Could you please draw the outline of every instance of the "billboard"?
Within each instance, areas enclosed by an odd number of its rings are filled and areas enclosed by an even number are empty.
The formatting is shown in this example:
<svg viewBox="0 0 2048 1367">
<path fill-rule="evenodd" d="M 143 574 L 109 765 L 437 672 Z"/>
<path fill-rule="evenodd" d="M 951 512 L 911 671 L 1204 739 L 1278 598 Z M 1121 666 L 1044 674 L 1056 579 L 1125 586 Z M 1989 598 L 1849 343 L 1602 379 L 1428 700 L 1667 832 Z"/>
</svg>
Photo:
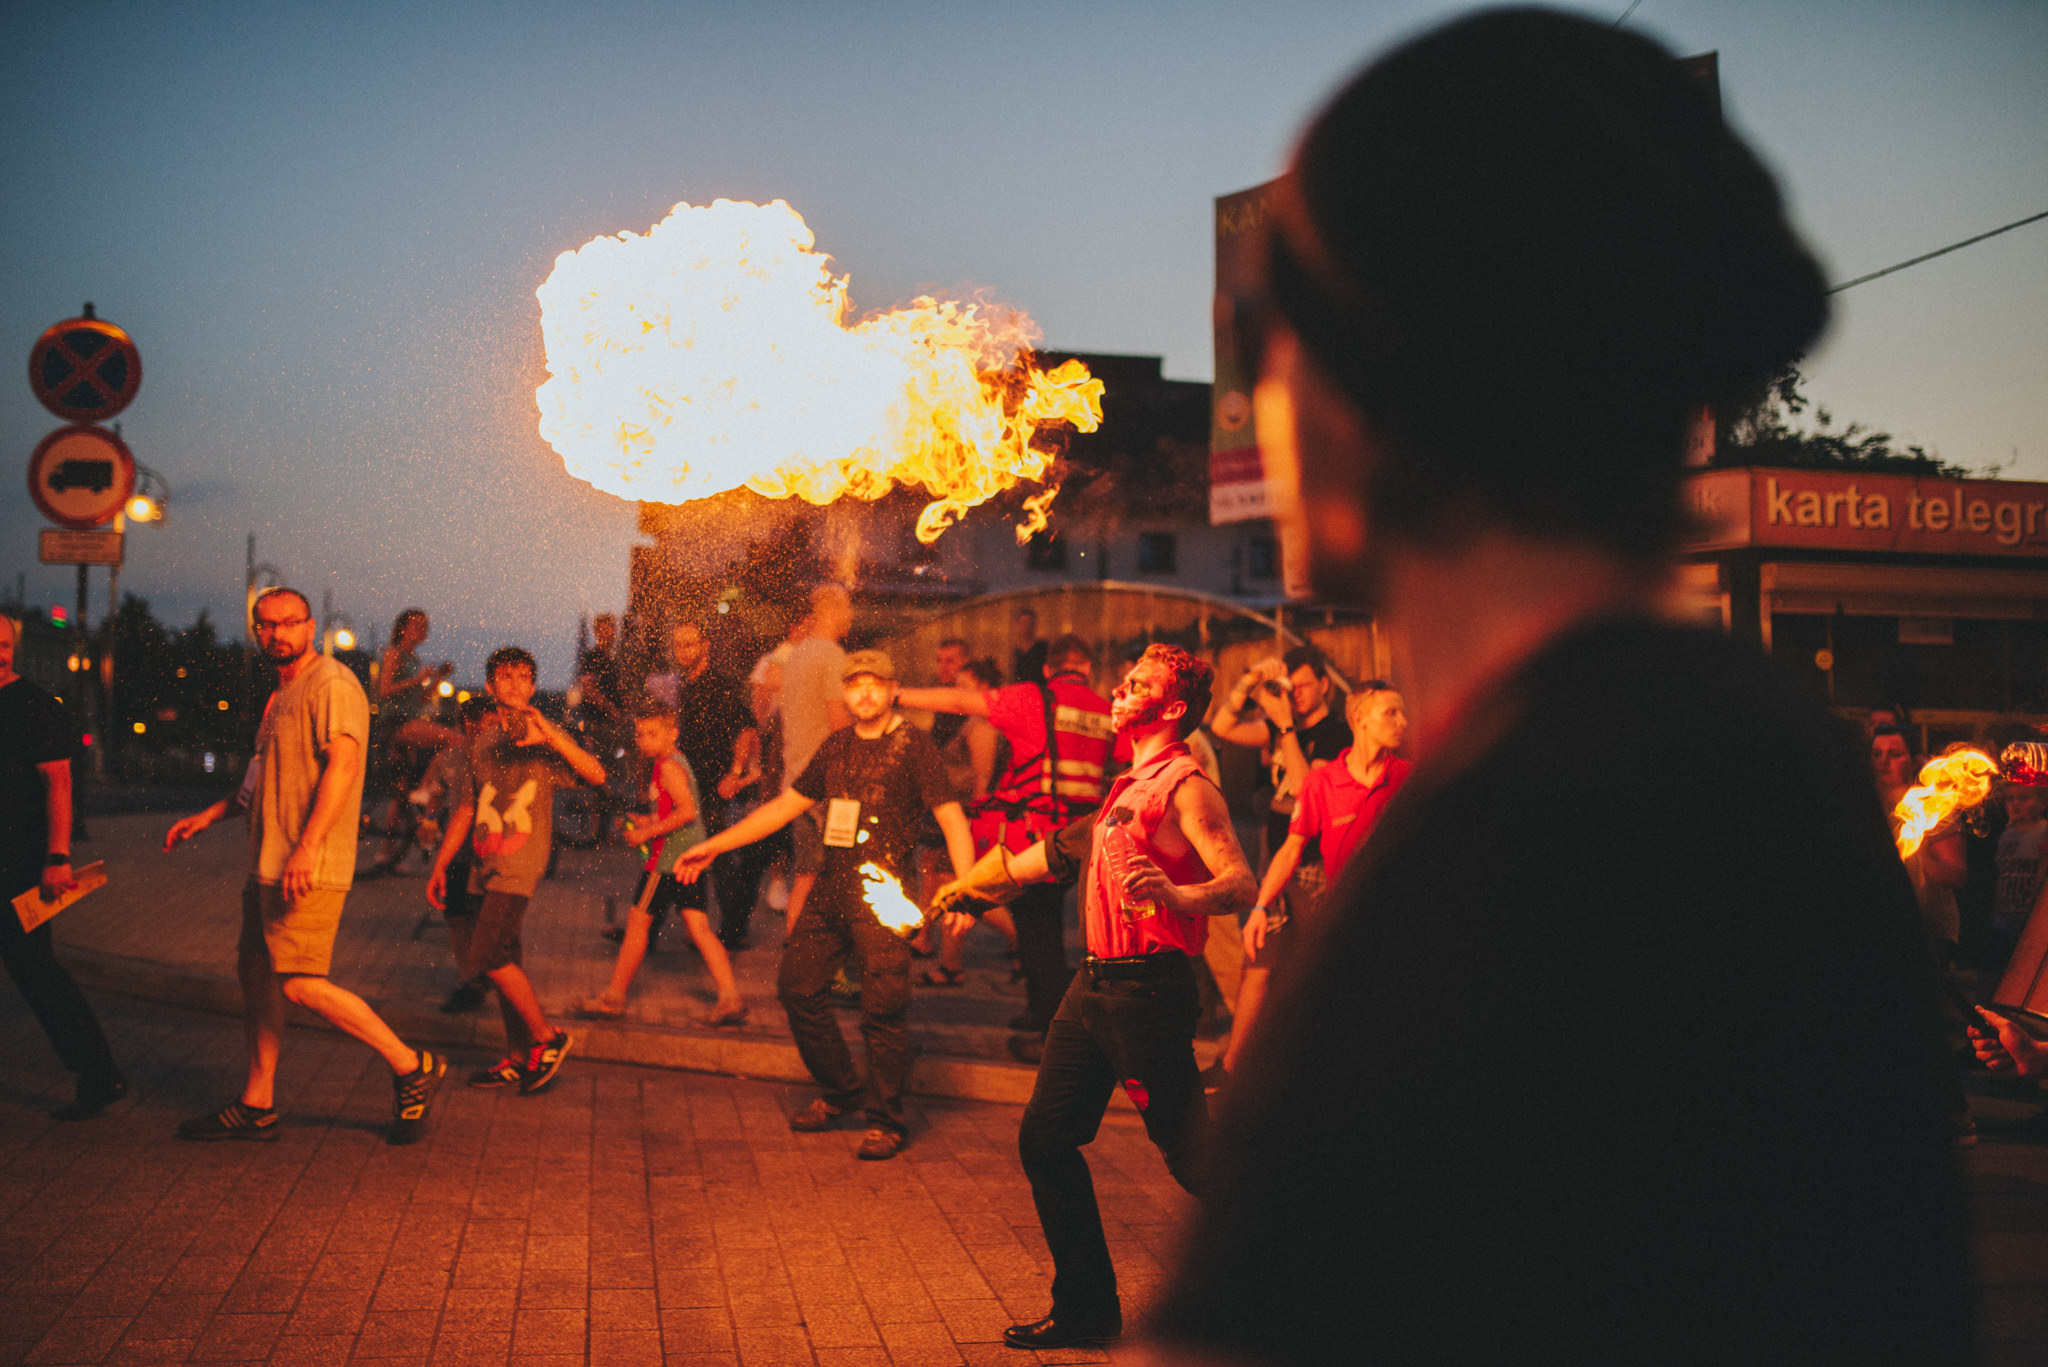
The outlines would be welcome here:
<svg viewBox="0 0 2048 1367">
<path fill-rule="evenodd" d="M 1233 322 L 1233 300 L 1256 287 L 1260 275 L 1257 251 L 1263 239 L 1259 231 L 1268 218 L 1273 181 L 1215 200 L 1216 260 L 1213 317 L 1215 367 L 1210 444 L 1210 519 L 1212 525 L 1271 517 L 1273 508 L 1252 414 L 1252 389 L 1256 379 L 1238 355 Z"/>
</svg>

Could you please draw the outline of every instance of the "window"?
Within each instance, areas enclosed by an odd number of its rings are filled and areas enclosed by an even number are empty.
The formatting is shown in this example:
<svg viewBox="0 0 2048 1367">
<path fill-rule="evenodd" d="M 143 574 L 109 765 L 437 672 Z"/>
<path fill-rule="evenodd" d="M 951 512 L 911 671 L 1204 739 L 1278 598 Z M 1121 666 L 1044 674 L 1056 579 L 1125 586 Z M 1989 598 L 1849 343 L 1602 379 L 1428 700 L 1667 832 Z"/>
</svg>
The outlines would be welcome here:
<svg viewBox="0 0 2048 1367">
<path fill-rule="evenodd" d="M 1278 577 L 1278 550 L 1276 538 L 1270 533 L 1253 534 L 1247 541 L 1245 551 L 1246 577 L 1257 579 L 1270 579 Z"/>
<path fill-rule="evenodd" d="M 1067 567 L 1066 543 L 1054 531 L 1042 530 L 1031 537 L 1026 546 L 1027 567 L 1033 570 L 1057 572 L 1065 571 Z"/>
<path fill-rule="evenodd" d="M 1177 552 L 1177 538 L 1173 532 L 1143 532 L 1138 534 L 1137 555 L 1137 568 L 1140 573 L 1157 574 L 1170 574 L 1176 572 Z"/>
</svg>

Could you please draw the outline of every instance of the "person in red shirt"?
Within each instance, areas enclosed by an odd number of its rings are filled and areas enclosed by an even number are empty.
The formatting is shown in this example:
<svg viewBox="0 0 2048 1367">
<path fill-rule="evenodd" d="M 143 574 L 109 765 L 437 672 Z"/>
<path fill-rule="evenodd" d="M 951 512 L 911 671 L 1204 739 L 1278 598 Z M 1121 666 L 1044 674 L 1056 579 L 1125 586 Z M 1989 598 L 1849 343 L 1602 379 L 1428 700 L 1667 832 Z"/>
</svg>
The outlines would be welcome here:
<svg viewBox="0 0 2048 1367">
<path fill-rule="evenodd" d="M 1052 1019 L 1031 1100 L 1020 1125 L 1019 1150 L 1055 1268 L 1051 1312 L 1041 1320 L 1008 1328 L 1004 1340 L 1015 1348 L 1049 1349 L 1105 1342 L 1120 1336 L 1122 1321 L 1116 1278 L 1082 1146 L 1092 1141 L 1116 1085 L 1125 1088 L 1176 1180 L 1193 1191 L 1191 1160 L 1208 1112 L 1192 1047 L 1200 1001 L 1191 961 L 1203 952 L 1211 916 L 1234 915 L 1251 901 L 1255 887 L 1220 791 L 1202 772 L 1185 742 L 1207 711 L 1213 678 L 1209 665 L 1175 646 L 1152 645 L 1113 694 L 1112 714 L 1119 738 L 1131 741 L 1133 767 L 1116 781 L 1101 809 L 1015 854 L 997 844 L 965 876 L 938 891 L 934 908 L 945 913 L 1013 899 L 1026 884 L 1080 876 L 1088 955 Z"/>
<path fill-rule="evenodd" d="M 1043 682 L 1019 682 L 1000 689 L 938 688 L 901 690 L 900 705 L 937 712 L 987 717 L 1009 744 L 1010 766 L 995 779 L 988 797 L 975 805 L 971 823 L 977 854 L 999 846 L 1015 854 L 1050 836 L 1101 802 L 1104 770 L 1112 752 L 1111 703 L 1092 689 L 1093 651 L 1081 637 L 1068 632 L 1047 647 Z M 1019 964 L 1026 980 L 1027 1010 L 1010 1024 L 1021 1033 L 1010 1041 L 1011 1052 L 1022 1061 L 1038 1062 L 1042 1038 L 1071 977 L 1063 941 L 1061 888 L 1049 886 L 1027 890 L 1010 908 L 1016 931 Z"/>
<path fill-rule="evenodd" d="M 1276 851 L 1263 880 L 1257 902 L 1242 930 L 1246 962 L 1229 1045 L 1220 1063 L 1226 1075 L 1234 1068 L 1260 1012 L 1278 953 L 1294 936 L 1282 933 L 1289 922 L 1281 897 L 1312 839 L 1317 843 L 1324 870 L 1323 888 L 1333 886 L 1414 766 L 1394 753 L 1404 741 L 1408 723 L 1403 697 L 1386 682 L 1372 679 L 1353 690 L 1345 709 L 1354 741 L 1331 762 L 1314 769 L 1303 788 L 1285 840 Z"/>
</svg>

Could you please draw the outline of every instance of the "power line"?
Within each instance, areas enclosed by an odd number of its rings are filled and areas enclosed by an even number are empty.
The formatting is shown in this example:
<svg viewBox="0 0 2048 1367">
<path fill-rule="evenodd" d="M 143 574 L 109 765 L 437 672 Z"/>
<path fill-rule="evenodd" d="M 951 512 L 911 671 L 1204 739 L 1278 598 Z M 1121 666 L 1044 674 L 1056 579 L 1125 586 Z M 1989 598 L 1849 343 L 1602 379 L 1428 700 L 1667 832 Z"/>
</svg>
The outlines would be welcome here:
<svg viewBox="0 0 2048 1367">
<path fill-rule="evenodd" d="M 1622 26 L 1641 4 L 1643 0 L 1632 0 L 1627 8 L 1613 26 L 1617 29 Z"/>
<path fill-rule="evenodd" d="M 1826 293 L 1834 294 L 1922 263 L 2025 225 L 2048 217 L 2048 209 L 2041 212 L 1874 272 L 1831 287 Z"/>
</svg>

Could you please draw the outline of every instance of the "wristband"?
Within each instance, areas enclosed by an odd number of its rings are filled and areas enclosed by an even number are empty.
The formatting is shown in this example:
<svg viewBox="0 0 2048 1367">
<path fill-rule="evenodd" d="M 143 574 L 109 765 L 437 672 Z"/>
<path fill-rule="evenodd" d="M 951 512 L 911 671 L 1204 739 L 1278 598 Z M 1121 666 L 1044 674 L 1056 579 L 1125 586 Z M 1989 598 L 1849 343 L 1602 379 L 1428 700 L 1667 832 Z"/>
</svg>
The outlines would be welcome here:
<svg viewBox="0 0 2048 1367">
<path fill-rule="evenodd" d="M 51 853 L 46 855 L 44 867 L 53 867 L 63 865 L 67 866 L 72 862 L 69 853 Z"/>
</svg>

